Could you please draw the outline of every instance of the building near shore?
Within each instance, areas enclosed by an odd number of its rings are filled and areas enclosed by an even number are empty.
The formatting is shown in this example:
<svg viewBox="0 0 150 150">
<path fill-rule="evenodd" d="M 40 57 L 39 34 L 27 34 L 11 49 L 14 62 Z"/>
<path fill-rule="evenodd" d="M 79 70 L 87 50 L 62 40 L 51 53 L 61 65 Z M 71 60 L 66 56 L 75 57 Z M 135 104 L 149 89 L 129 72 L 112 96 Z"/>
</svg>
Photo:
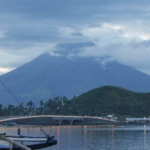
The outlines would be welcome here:
<svg viewBox="0 0 150 150">
<path fill-rule="evenodd" d="M 150 123 L 150 118 L 149 118 L 143 117 L 145 118 L 126 118 L 126 123 Z"/>
</svg>

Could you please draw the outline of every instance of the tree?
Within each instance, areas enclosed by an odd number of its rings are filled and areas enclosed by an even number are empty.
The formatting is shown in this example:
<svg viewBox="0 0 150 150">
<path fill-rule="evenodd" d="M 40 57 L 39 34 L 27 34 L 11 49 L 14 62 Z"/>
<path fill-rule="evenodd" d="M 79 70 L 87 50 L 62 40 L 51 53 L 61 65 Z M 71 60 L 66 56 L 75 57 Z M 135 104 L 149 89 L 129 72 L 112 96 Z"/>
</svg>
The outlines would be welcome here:
<svg viewBox="0 0 150 150">
<path fill-rule="evenodd" d="M 40 107 L 43 107 L 44 105 L 44 101 L 42 99 L 40 102 Z"/>
<path fill-rule="evenodd" d="M 10 112 L 11 117 L 13 114 L 13 109 L 15 109 L 13 105 L 8 105 L 8 109 Z"/>
<path fill-rule="evenodd" d="M 3 116 L 3 106 L 4 105 L 0 104 L 0 116 Z"/>
<path fill-rule="evenodd" d="M 33 106 L 33 102 L 31 100 L 27 103 L 27 107 L 32 108 Z"/>
<path fill-rule="evenodd" d="M 23 103 L 22 101 L 19 105 L 19 110 L 20 114 L 23 114 L 24 112 L 24 108 Z"/>
<path fill-rule="evenodd" d="M 34 106 L 33 102 L 30 100 L 27 104 L 28 109 L 27 107 L 28 115 L 30 114 L 31 115 L 34 108 L 33 106 Z"/>
</svg>

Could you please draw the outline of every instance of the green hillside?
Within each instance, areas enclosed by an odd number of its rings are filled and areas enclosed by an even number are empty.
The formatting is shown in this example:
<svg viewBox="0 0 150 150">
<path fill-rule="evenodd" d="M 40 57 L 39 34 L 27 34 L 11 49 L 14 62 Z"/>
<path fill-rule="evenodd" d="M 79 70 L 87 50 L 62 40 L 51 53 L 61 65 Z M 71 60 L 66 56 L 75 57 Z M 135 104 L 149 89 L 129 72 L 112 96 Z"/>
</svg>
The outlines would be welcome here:
<svg viewBox="0 0 150 150">
<path fill-rule="evenodd" d="M 31 101 L 27 102 L 26 106 L 22 103 L 18 106 L 9 105 L 5 107 L 4 108 L 2 104 L 0 104 L 0 115 L 3 116 L 9 115 L 13 113 L 13 115 L 23 114 L 26 115 L 32 114 L 39 115 L 43 114 L 50 115 L 48 114 L 65 115 L 79 115 L 102 116 L 111 115 L 113 114 L 118 117 L 122 118 L 129 117 L 149 117 L 150 115 L 150 93 L 145 93 L 133 92 L 119 87 L 111 86 L 103 86 L 103 87 L 91 90 L 77 97 L 74 96 L 74 98 L 69 100 L 66 96 L 60 97 L 55 97 L 46 101 L 41 100 L 40 102 L 40 106 L 35 108 L 35 104 Z"/>
<path fill-rule="evenodd" d="M 95 115 L 102 116 L 110 114 L 114 114 L 117 116 L 121 116 L 142 117 L 146 116 L 144 117 L 150 116 L 150 93 L 142 93 L 132 92 L 125 89 L 113 86 L 103 86 L 103 87 L 95 89 L 83 94 L 78 97 L 76 97 L 71 100 L 67 102 L 65 107 L 69 107 L 72 114 L 81 115 Z"/>
</svg>

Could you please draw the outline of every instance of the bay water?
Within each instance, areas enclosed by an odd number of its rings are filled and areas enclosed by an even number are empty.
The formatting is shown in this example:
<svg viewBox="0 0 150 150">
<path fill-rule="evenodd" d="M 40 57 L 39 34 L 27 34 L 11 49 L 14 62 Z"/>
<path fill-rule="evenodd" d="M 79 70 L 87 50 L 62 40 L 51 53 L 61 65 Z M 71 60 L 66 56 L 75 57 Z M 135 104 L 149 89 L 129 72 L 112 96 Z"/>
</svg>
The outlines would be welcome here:
<svg viewBox="0 0 150 150">
<path fill-rule="evenodd" d="M 42 129 L 47 133 L 51 135 L 54 135 L 57 140 L 58 140 L 58 144 L 51 147 L 45 148 L 42 150 L 150 150 L 150 126 L 130 126 L 122 127 L 124 126 L 117 127 L 113 126 L 91 125 L 75 126 L 71 125 L 69 126 L 42 126 Z M 20 127 L 22 135 L 23 134 L 32 135 L 44 135 L 39 126 L 22 126 Z M 18 127 L 8 127 L 2 126 L 1 125 L 0 130 L 1 133 L 5 132 L 11 134 L 16 134 L 17 132 Z M 0 141 L 1 144 L 3 142 L 1 141 Z"/>
</svg>

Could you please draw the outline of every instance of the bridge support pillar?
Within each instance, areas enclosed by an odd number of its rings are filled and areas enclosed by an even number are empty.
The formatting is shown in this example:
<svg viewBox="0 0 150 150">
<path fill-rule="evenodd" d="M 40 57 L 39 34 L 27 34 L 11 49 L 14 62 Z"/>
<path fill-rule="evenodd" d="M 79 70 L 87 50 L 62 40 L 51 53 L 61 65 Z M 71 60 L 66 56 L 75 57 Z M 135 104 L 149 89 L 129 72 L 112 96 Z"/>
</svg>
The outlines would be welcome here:
<svg viewBox="0 0 150 150">
<path fill-rule="evenodd" d="M 59 119 L 59 123 L 61 126 L 62 122 L 62 119 Z"/>
<path fill-rule="evenodd" d="M 71 126 L 73 123 L 73 119 L 71 119 L 70 122 Z"/>
</svg>

